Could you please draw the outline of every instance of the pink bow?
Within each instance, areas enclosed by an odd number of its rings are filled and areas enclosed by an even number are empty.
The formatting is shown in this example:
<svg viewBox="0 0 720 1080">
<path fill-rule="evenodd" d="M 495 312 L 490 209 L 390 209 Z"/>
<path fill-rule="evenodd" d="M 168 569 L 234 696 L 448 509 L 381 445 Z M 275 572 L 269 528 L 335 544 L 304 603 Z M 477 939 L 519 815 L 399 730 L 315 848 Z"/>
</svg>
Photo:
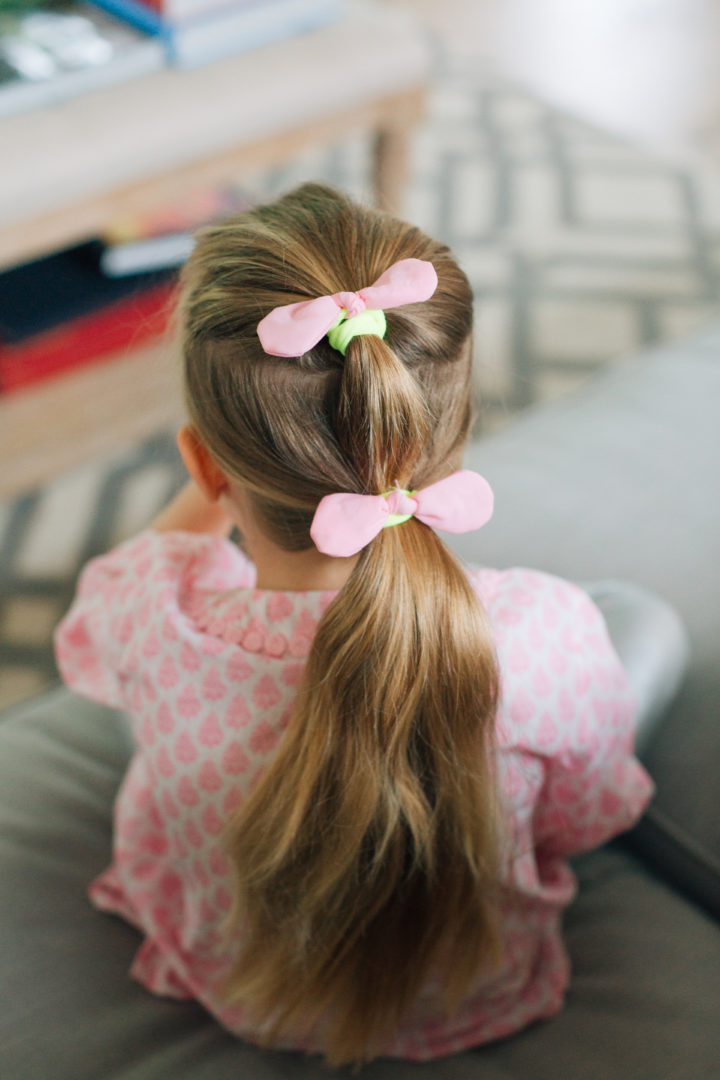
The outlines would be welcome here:
<svg viewBox="0 0 720 1080">
<path fill-rule="evenodd" d="M 491 518 L 493 510 L 493 493 L 487 481 L 476 472 L 461 470 L 411 495 L 400 490 L 378 496 L 341 493 L 325 496 L 318 505 L 310 531 L 311 536 L 317 548 L 326 555 L 345 557 L 355 554 L 370 542 L 388 523 L 389 515 L 412 515 L 432 528 L 451 533 L 461 533 L 481 528 Z"/>
<path fill-rule="evenodd" d="M 301 356 L 315 346 L 335 324 L 343 308 L 349 318 L 366 310 L 388 309 L 426 300 L 433 294 L 437 286 L 437 275 L 431 262 L 411 258 L 398 261 L 380 276 L 374 284 L 357 292 L 342 292 L 275 308 L 258 323 L 257 332 L 265 353 L 276 356 L 287 357 Z"/>
</svg>

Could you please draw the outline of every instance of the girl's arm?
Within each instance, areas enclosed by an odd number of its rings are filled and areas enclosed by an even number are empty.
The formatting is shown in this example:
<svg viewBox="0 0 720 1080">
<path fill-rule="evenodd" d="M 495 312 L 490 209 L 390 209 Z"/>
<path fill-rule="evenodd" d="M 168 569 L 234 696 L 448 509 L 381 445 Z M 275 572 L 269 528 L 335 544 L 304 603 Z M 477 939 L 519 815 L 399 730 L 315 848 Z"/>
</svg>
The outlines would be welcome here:
<svg viewBox="0 0 720 1080">
<path fill-rule="evenodd" d="M 229 536 L 233 526 L 233 521 L 222 504 L 222 500 L 210 501 L 204 496 L 193 480 L 190 480 L 152 522 L 150 528 L 157 532 L 180 531 L 199 533 L 206 533 L 219 536 Z"/>
</svg>

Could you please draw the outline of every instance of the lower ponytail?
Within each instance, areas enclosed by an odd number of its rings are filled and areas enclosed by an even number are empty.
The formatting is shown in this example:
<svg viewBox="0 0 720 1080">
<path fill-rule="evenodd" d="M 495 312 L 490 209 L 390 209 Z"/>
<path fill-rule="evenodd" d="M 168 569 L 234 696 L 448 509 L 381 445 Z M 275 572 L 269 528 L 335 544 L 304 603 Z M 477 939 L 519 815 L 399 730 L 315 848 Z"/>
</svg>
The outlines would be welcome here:
<svg viewBox="0 0 720 1080">
<path fill-rule="evenodd" d="M 494 894 L 498 877 L 497 827 L 493 759 L 493 733 L 498 691 L 497 668 L 487 620 L 464 572 L 436 534 L 413 519 L 401 526 L 383 530 L 361 555 L 351 577 L 326 612 L 318 627 L 291 720 L 276 758 L 247 803 L 236 812 L 228 827 L 228 846 L 237 879 L 237 900 L 231 923 L 241 928 L 241 951 L 228 984 L 228 999 L 242 1002 L 264 1025 L 268 1045 L 285 1033 L 308 1035 L 316 1023 L 329 1065 L 360 1063 L 378 1052 L 384 1039 L 398 1026 L 431 973 L 440 975 L 450 1011 L 468 994 L 482 964 L 498 956 L 498 935 L 494 920 Z"/>
</svg>

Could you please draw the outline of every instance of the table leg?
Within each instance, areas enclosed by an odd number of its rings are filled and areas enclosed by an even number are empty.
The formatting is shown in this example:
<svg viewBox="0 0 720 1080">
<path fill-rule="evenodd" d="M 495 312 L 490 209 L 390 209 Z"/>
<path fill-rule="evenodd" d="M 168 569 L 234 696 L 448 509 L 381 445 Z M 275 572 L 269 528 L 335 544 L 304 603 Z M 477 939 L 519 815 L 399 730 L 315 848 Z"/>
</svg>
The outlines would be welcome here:
<svg viewBox="0 0 720 1080">
<path fill-rule="evenodd" d="M 383 119 L 376 129 L 374 140 L 373 187 L 376 204 L 381 208 L 402 215 L 404 199 L 409 181 L 411 138 L 424 111 L 425 95 L 423 87 L 405 95 L 395 104 L 392 114 Z"/>
<path fill-rule="evenodd" d="M 409 176 L 409 135 L 405 130 L 388 128 L 377 131 L 374 144 L 373 185 L 374 196 L 377 206 L 385 210 L 401 215 Z"/>
</svg>

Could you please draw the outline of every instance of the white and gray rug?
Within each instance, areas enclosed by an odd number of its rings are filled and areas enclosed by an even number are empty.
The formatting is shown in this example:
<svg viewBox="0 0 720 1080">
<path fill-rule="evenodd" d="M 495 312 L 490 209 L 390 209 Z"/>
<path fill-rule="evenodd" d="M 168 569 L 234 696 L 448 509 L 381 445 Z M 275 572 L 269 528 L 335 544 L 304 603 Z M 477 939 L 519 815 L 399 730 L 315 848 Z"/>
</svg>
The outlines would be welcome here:
<svg viewBox="0 0 720 1080">
<path fill-rule="evenodd" d="M 476 384 L 481 403 L 480 432 L 490 430 L 533 402 L 571 389 L 602 364 L 620 361 L 638 348 L 681 335 L 720 311 L 720 177 L 654 160 L 647 153 L 553 109 L 523 91 L 482 74 L 475 65 L 442 62 L 428 117 L 416 141 L 412 183 L 404 215 L 452 246 L 472 280 L 477 297 Z M 0 507 L 0 706 L 28 696 L 56 680 L 50 640 L 52 629 L 71 598 L 78 569 L 86 559 L 144 526 L 182 479 L 171 433 L 164 433 L 125 457 L 77 469 L 52 486 Z M 359 138 L 331 150 L 306 155 L 291 167 L 276 170 L 257 181 L 256 194 L 265 199 L 307 178 L 325 179 L 367 199 L 369 191 L 367 143 Z"/>
</svg>

